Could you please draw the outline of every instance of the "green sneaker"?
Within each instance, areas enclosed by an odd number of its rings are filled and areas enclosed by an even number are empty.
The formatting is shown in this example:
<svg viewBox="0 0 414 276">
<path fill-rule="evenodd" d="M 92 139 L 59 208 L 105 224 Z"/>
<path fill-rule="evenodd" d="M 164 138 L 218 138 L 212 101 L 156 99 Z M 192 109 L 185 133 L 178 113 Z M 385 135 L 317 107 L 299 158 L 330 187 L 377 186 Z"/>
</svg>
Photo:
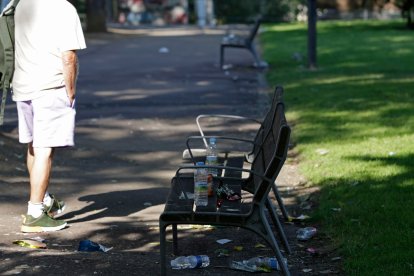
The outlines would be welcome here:
<svg viewBox="0 0 414 276">
<path fill-rule="evenodd" d="M 21 227 L 21 231 L 25 233 L 33 233 L 44 232 L 57 231 L 62 229 L 66 227 L 67 223 L 65 221 L 61 220 L 57 220 L 52 218 L 45 213 L 41 213 L 43 214 L 40 217 L 36 218 L 30 215 L 23 215 L 23 222 Z"/>
<path fill-rule="evenodd" d="M 52 199 L 50 207 L 45 205 L 46 212 L 49 216 L 53 218 L 54 216 L 63 212 L 66 206 L 65 207 L 65 202 L 61 200 L 58 200 L 54 195 L 50 194 L 51 199 Z"/>
</svg>

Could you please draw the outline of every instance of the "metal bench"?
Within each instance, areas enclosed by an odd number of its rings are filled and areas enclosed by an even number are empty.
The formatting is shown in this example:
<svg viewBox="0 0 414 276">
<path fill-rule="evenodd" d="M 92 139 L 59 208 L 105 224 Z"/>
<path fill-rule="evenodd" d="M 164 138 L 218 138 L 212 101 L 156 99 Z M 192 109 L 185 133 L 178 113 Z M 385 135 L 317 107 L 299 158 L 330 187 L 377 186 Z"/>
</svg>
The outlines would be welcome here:
<svg viewBox="0 0 414 276">
<path fill-rule="evenodd" d="M 263 146 L 258 149 L 250 170 L 235 167 L 217 166 L 213 167 L 221 170 L 246 172 L 249 176 L 247 178 L 219 176 L 214 178 L 214 185 L 221 183 L 228 185 L 234 191 L 240 191 L 248 187 L 252 189 L 252 202 L 225 201 L 218 208 L 217 203 L 217 195 L 210 197 L 208 207 L 195 207 L 193 198 L 187 196 L 194 191 L 193 174 L 187 170 L 193 170 L 197 166 L 186 166 L 179 168 L 171 182 L 171 187 L 163 213 L 159 216 L 160 236 L 161 274 L 166 275 L 166 228 L 172 225 L 173 235 L 173 249 L 175 254 L 178 248 L 177 229 L 177 224 L 189 224 L 214 225 L 245 228 L 262 237 L 272 249 L 284 275 L 290 275 L 288 267 L 284 260 L 277 241 L 266 216 L 266 211 L 272 212 L 271 217 L 278 230 L 279 238 L 286 241 L 280 222 L 276 219 L 276 215 L 268 197 L 269 192 L 281 169 L 286 159 L 289 145 L 290 129 L 285 120 L 283 103 L 279 107 L 271 122 L 271 128 L 264 138 Z"/>
<path fill-rule="evenodd" d="M 246 49 L 252 54 L 255 61 L 255 65 L 258 67 L 263 67 L 264 63 L 260 59 L 255 47 L 254 41 L 260 27 L 262 21 L 261 18 L 257 18 L 251 30 L 250 31 L 248 36 L 244 37 L 245 36 L 236 35 L 232 34 L 224 36 L 220 45 L 220 68 L 223 69 L 224 63 L 224 54 L 226 48 L 235 48 Z"/>
<path fill-rule="evenodd" d="M 197 116 L 196 123 L 201 136 L 192 136 L 187 138 L 187 149 L 183 152 L 183 157 L 187 162 L 191 162 L 194 164 L 199 161 L 204 161 L 205 155 L 205 149 L 208 145 L 207 141 L 209 137 L 214 137 L 219 140 L 219 148 L 221 152 L 219 156 L 219 163 L 228 166 L 243 168 L 245 162 L 252 164 L 258 151 L 263 145 L 267 133 L 271 130 L 274 118 L 280 103 L 283 103 L 283 95 L 284 91 L 282 86 L 276 86 L 271 104 L 271 105 L 264 118 L 260 121 L 256 119 L 240 116 L 224 114 L 202 114 Z M 252 122 L 257 125 L 256 132 L 253 139 L 249 140 L 237 137 L 226 135 L 226 130 L 221 130 L 219 135 L 210 136 L 206 135 L 207 131 L 208 120 L 213 118 L 222 120 L 221 121 L 232 123 L 236 120 L 244 122 Z M 282 214 L 285 220 L 289 221 L 289 215 L 284 205 L 276 184 L 274 182 L 272 189 Z M 233 152 L 227 141 L 231 141 L 238 144 L 241 143 L 247 144 L 246 152 L 234 151 Z M 205 148 L 194 151 L 194 147 L 190 144 L 192 140 L 201 140 Z M 232 172 L 226 172 L 236 174 L 241 172 Z"/>
</svg>

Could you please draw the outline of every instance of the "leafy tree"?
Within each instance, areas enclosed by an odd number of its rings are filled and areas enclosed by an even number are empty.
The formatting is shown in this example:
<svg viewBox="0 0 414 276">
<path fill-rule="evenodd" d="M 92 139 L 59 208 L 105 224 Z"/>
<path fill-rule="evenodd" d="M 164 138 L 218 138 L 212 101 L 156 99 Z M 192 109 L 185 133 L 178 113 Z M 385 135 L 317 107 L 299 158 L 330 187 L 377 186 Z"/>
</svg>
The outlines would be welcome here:
<svg viewBox="0 0 414 276">
<path fill-rule="evenodd" d="M 86 4 L 87 26 L 87 31 L 90 32 L 106 32 L 106 18 L 105 1 L 99 0 L 86 0 Z"/>
<path fill-rule="evenodd" d="M 81 18 L 86 17 L 86 32 L 106 32 L 106 18 L 105 1 L 99 0 L 69 0 L 77 9 L 78 13 Z"/>
<path fill-rule="evenodd" d="M 261 15 L 264 21 L 269 21 L 273 22 L 280 21 L 289 21 L 295 19 L 298 9 L 298 4 L 306 4 L 306 0 L 230 0 L 214 0 L 215 10 L 216 16 L 220 23 L 242 23 L 251 22 L 257 15 Z"/>
<path fill-rule="evenodd" d="M 414 0 L 394 0 L 396 6 L 400 8 L 401 10 L 402 15 L 407 21 L 407 27 L 411 29 L 414 29 Z M 391 1 L 393 0 L 388 0 L 388 2 Z"/>
</svg>

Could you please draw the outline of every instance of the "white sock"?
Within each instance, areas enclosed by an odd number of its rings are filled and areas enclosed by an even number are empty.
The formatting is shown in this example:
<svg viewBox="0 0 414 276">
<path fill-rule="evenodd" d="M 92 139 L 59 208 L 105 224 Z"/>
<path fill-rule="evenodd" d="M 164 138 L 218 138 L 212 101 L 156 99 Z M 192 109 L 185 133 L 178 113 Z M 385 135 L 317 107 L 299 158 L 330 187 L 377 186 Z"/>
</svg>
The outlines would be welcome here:
<svg viewBox="0 0 414 276">
<path fill-rule="evenodd" d="M 49 193 L 46 191 L 43 201 L 43 204 L 47 206 L 50 206 L 52 202 L 52 199 Z"/>
<path fill-rule="evenodd" d="M 29 201 L 28 204 L 28 209 L 27 214 L 33 216 L 31 217 L 37 218 L 41 216 L 44 210 L 44 208 L 43 203 L 33 203 Z"/>
</svg>

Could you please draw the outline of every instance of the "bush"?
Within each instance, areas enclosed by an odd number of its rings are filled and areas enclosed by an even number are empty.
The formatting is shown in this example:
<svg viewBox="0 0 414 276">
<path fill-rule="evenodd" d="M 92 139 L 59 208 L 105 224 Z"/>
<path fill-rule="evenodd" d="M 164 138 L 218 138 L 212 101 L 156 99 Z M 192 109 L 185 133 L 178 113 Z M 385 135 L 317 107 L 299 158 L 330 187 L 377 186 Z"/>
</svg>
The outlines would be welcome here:
<svg viewBox="0 0 414 276">
<path fill-rule="evenodd" d="M 306 3 L 306 0 L 259 0 L 255 1 L 249 0 L 228 0 L 224 1 L 220 0 L 214 0 L 215 10 L 216 17 L 219 23 L 251 23 L 257 15 L 261 15 L 264 21 L 269 22 L 274 22 L 291 21 L 295 19 L 297 13 L 298 5 Z"/>
</svg>

